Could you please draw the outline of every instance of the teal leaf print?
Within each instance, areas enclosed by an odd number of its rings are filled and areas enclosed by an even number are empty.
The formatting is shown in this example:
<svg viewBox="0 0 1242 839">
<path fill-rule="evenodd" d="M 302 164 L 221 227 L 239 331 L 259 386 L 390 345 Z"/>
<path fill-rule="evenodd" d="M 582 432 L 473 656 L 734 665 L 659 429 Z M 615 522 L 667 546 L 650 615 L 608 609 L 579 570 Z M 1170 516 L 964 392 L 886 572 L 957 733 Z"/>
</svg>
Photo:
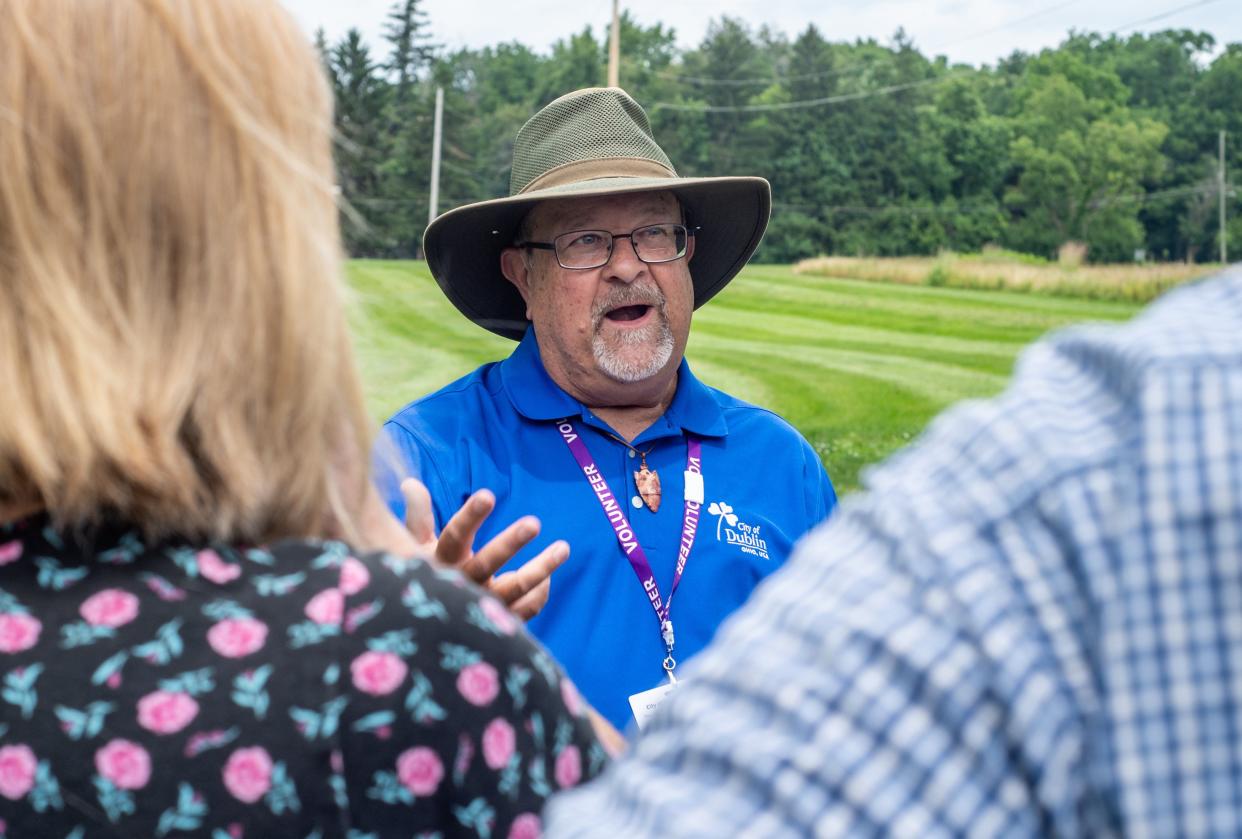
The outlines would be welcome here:
<svg viewBox="0 0 1242 839">
<path fill-rule="evenodd" d="M 329 783 L 332 790 L 335 806 L 342 812 L 349 812 L 349 800 L 346 780 L 342 775 L 334 773 L 329 778 Z"/>
<path fill-rule="evenodd" d="M 111 781 L 99 775 L 95 775 L 92 780 L 96 790 L 97 798 L 109 821 L 114 824 L 118 822 L 122 816 L 133 815 L 136 809 L 132 794 L 129 791 L 117 788 Z"/>
<path fill-rule="evenodd" d="M 198 829 L 206 812 L 206 806 L 202 796 L 187 783 L 183 782 L 179 784 L 177 801 L 175 805 L 161 813 L 155 834 L 162 837 L 173 831 L 193 831 Z"/>
<path fill-rule="evenodd" d="M 532 791 L 541 798 L 551 797 L 552 791 L 547 781 L 546 773 L 545 762 L 541 756 L 537 756 L 531 759 L 529 766 L 529 784 Z"/>
<path fill-rule="evenodd" d="M 330 737 L 336 732 L 339 725 L 339 719 L 345 708 L 348 701 L 346 697 L 337 697 L 323 705 L 319 712 L 295 706 L 290 709 L 290 714 L 299 730 L 307 740 L 311 740 L 323 737 Z"/>
<path fill-rule="evenodd" d="M 338 568 L 342 565 L 349 554 L 347 546 L 340 542 L 330 541 L 323 544 L 323 552 L 311 562 L 311 567 L 315 569 Z"/>
<path fill-rule="evenodd" d="M 444 839 L 444 834 L 439 831 L 425 831 L 414 836 L 414 839 Z"/>
<path fill-rule="evenodd" d="M 92 685 L 99 686 L 105 684 L 115 677 L 119 680 L 119 675 L 129 657 L 129 652 L 122 650 L 105 660 L 94 672 L 91 678 Z"/>
<path fill-rule="evenodd" d="M 212 667 L 206 667 L 183 673 L 171 678 L 160 680 L 159 685 L 161 690 L 172 693 L 180 692 L 195 696 L 203 695 L 214 690 L 215 686 Z"/>
<path fill-rule="evenodd" d="M 413 685 L 405 700 L 404 705 L 416 723 L 425 724 L 445 719 L 447 715 L 446 710 L 431 698 L 432 690 L 432 685 L 430 681 L 423 673 L 415 671 L 412 677 Z"/>
<path fill-rule="evenodd" d="M 466 618 L 467 622 L 493 635 L 500 636 L 504 634 L 495 623 L 490 620 L 483 612 L 477 602 L 473 602 L 468 605 Z"/>
<path fill-rule="evenodd" d="M 482 658 L 481 654 L 458 644 L 442 643 L 440 649 L 442 654 L 441 665 L 444 669 L 456 672 L 467 666 L 480 662 Z"/>
<path fill-rule="evenodd" d="M 51 525 L 47 525 L 42 531 L 42 538 L 52 547 L 58 550 L 63 549 L 63 541 L 57 531 Z"/>
<path fill-rule="evenodd" d="M 542 717 L 539 712 L 534 712 L 531 717 L 530 722 L 530 727 L 533 738 L 538 747 L 543 748 L 545 740 L 544 727 Z"/>
<path fill-rule="evenodd" d="M 202 607 L 201 613 L 215 621 L 231 619 L 248 619 L 254 617 L 252 612 L 231 600 L 216 600 Z"/>
<path fill-rule="evenodd" d="M 81 620 L 61 626 L 61 633 L 60 648 L 69 649 L 94 644 L 97 640 L 114 638 L 116 634 L 115 629 L 105 625 L 92 625 L 84 621 Z"/>
<path fill-rule="evenodd" d="M 89 568 L 84 566 L 65 570 L 55 558 L 41 556 L 35 559 L 35 564 L 38 569 L 37 582 L 40 587 L 57 591 L 63 591 L 89 574 Z"/>
<path fill-rule="evenodd" d="M 272 596 L 278 597 L 287 595 L 294 591 L 305 581 L 307 576 L 305 572 L 296 572 L 296 573 L 279 576 L 271 575 L 258 575 L 253 578 L 253 583 L 258 594 L 265 597 Z"/>
<path fill-rule="evenodd" d="M 115 709 L 115 704 L 111 702 L 98 701 L 90 703 L 83 711 L 60 705 L 54 706 L 54 712 L 61 723 L 61 727 L 68 737 L 74 740 L 97 737 L 101 732 L 106 716 Z"/>
<path fill-rule="evenodd" d="M 492 827 L 495 823 L 495 811 L 485 798 L 479 797 L 470 802 L 466 807 L 457 806 L 453 807 L 453 812 L 460 824 L 475 831 L 481 839 L 490 839 Z"/>
<path fill-rule="evenodd" d="M 63 809 L 63 803 L 58 782 L 52 773 L 48 760 L 41 760 L 37 763 L 35 782 L 33 787 L 29 793 L 29 801 L 35 811 L 41 813 L 50 809 L 59 810 Z"/>
<path fill-rule="evenodd" d="M 320 643 L 329 638 L 338 636 L 340 632 L 340 627 L 334 624 L 320 624 L 307 620 L 288 627 L 289 646 L 293 648 L 298 649 Z"/>
<path fill-rule="evenodd" d="M 380 839 L 380 834 L 371 832 L 365 833 L 352 827 L 346 834 L 346 839 Z"/>
<path fill-rule="evenodd" d="M 0 738 L 2 738 L 8 733 L 9 727 L 7 724 L 0 723 Z"/>
<path fill-rule="evenodd" d="M 402 595 L 402 602 L 416 619 L 428 619 L 434 617 L 444 621 L 448 619 L 447 611 L 443 603 L 429 598 L 421 584 L 416 581 L 411 581 L 405 588 Z"/>
<path fill-rule="evenodd" d="M 390 805 L 401 804 L 414 805 L 414 797 L 412 792 L 400 783 L 395 773 L 390 771 L 378 771 L 374 773 L 372 787 L 366 793 L 367 797 Z"/>
<path fill-rule="evenodd" d="M 515 752 L 503 769 L 498 784 L 498 791 L 512 799 L 516 799 L 519 791 L 522 774 L 520 755 Z"/>
<path fill-rule="evenodd" d="M 215 828 L 211 835 L 211 839 L 234 839 L 232 834 L 220 828 Z"/>
<path fill-rule="evenodd" d="M 28 610 L 24 607 L 16 597 L 4 590 L 0 588 L 0 614 L 10 613 L 27 614 Z"/>
<path fill-rule="evenodd" d="M 264 719 L 270 704 L 270 698 L 265 686 L 272 672 L 272 665 L 267 664 L 253 670 L 243 672 L 234 678 L 231 698 L 238 706 L 251 709 L 254 713 L 257 719 Z"/>
<path fill-rule="evenodd" d="M 133 533 L 128 533 L 119 540 L 116 546 L 99 554 L 98 558 L 101 562 L 115 565 L 131 563 L 146 549 L 140 539 Z"/>
<path fill-rule="evenodd" d="M 391 554 L 386 553 L 381 558 L 382 564 L 397 576 L 406 576 L 414 565 L 410 560 Z"/>
<path fill-rule="evenodd" d="M 559 720 L 556 728 L 553 751 L 558 754 L 566 748 L 572 741 L 573 727 L 568 718 L 561 717 Z"/>
<path fill-rule="evenodd" d="M 460 786 L 464 784 L 466 775 L 473 760 L 475 751 L 472 739 L 468 734 L 462 733 L 458 740 L 458 746 L 453 765 L 453 781 L 455 785 Z"/>
<path fill-rule="evenodd" d="M 323 683 L 329 686 L 336 685 L 339 680 L 341 671 L 339 664 L 333 663 L 326 668 L 323 675 Z"/>
<path fill-rule="evenodd" d="M 608 755 L 600 743 L 597 741 L 592 743 L 588 750 L 589 772 L 589 776 L 597 776 L 602 770 L 608 759 Z"/>
<path fill-rule="evenodd" d="M 24 719 L 30 719 L 38 703 L 35 683 L 44 669 L 40 662 L 23 667 L 18 667 L 6 674 L 0 695 L 6 702 L 19 708 Z"/>
<path fill-rule="evenodd" d="M 194 579 L 198 577 L 198 564 L 195 550 L 180 548 L 168 551 L 167 555 L 172 562 L 190 579 Z"/>
<path fill-rule="evenodd" d="M 351 727 L 353 731 L 362 732 L 373 732 L 383 728 L 391 726 L 395 720 L 395 713 L 391 711 L 378 711 L 367 715 L 355 721 Z"/>
<path fill-rule="evenodd" d="M 70 833 L 66 835 L 65 839 L 84 839 L 85 835 L 85 828 L 81 825 L 77 825 Z"/>
<path fill-rule="evenodd" d="M 383 606 L 383 600 L 378 598 L 353 608 L 346 613 L 343 623 L 345 632 L 351 633 L 380 613 Z"/>
<path fill-rule="evenodd" d="M 518 665 L 513 665 L 509 669 L 505 679 L 505 687 L 512 699 L 516 710 L 520 711 L 524 708 L 527 698 L 526 687 L 532 677 L 532 671 L 528 668 Z"/>
<path fill-rule="evenodd" d="M 554 688 L 558 688 L 559 684 L 559 676 L 557 668 L 550 656 L 542 650 L 537 650 L 531 658 L 536 667 L 544 677 L 550 687 Z"/>
<path fill-rule="evenodd" d="M 383 652 L 389 652 L 403 658 L 409 658 L 417 652 L 418 646 L 413 640 L 413 630 L 408 628 L 401 630 L 392 630 L 383 635 L 372 638 L 367 641 L 367 648 L 374 651 Z"/>
<path fill-rule="evenodd" d="M 274 763 L 271 774 L 271 786 L 264 800 L 274 815 L 281 815 L 287 812 L 298 813 L 301 808 L 295 785 L 289 776 L 284 761 Z"/>
<path fill-rule="evenodd" d="M 190 737 L 184 751 L 186 757 L 192 758 L 207 751 L 225 746 L 236 740 L 240 734 L 237 726 L 226 730 L 214 730 L 197 733 Z"/>
<path fill-rule="evenodd" d="M 182 623 L 181 619 L 175 619 L 164 624 L 157 630 L 156 638 L 149 642 L 135 646 L 132 650 L 133 655 L 154 664 L 162 666 L 167 664 L 173 659 L 178 657 L 182 654 L 184 647 L 179 631 Z"/>
<path fill-rule="evenodd" d="M 243 552 L 243 557 L 249 561 L 257 564 L 269 567 L 275 565 L 275 559 L 271 552 L 267 550 L 258 548 L 251 548 Z"/>
</svg>

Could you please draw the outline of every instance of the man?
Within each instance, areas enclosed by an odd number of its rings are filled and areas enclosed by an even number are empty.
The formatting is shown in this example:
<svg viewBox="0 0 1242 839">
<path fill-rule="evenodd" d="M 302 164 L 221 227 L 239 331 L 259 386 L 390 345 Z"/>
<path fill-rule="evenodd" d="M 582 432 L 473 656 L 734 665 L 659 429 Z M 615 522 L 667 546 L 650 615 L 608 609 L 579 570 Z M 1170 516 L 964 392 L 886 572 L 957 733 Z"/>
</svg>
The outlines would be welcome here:
<svg viewBox="0 0 1242 839">
<path fill-rule="evenodd" d="M 675 679 L 676 667 L 708 642 L 719 623 L 786 559 L 795 540 L 829 513 L 836 500 L 815 450 L 783 419 L 698 382 L 683 358 L 693 310 L 714 295 L 742 268 L 759 243 L 770 212 L 769 186 L 759 177 L 679 178 L 652 136 L 645 113 L 619 89 L 589 89 L 567 95 L 545 107 L 522 128 L 515 141 L 511 197 L 450 210 L 427 228 L 424 245 L 430 268 L 447 296 L 471 321 L 520 342 L 512 355 L 405 407 L 385 427 L 389 438 L 427 486 L 438 525 L 478 489 L 494 491 L 497 523 L 534 512 L 549 535 L 566 538 L 574 551 L 558 575 L 549 602 L 529 627 L 557 656 L 593 706 L 620 728 L 655 705 Z M 519 563 L 545 544 L 536 540 L 510 564 Z M 496 532 L 484 524 L 480 537 Z"/>
<path fill-rule="evenodd" d="M 995 401 L 964 406 L 936 422 L 922 441 L 870 475 L 868 492 L 850 500 L 755 597 L 697 661 L 686 685 L 661 710 L 633 751 L 597 786 L 552 806 L 551 836 L 1240 836 L 1242 826 L 1242 269 L 1223 278 L 1175 293 L 1127 326 L 1072 330 L 1027 352 L 1011 389 Z"/>
</svg>

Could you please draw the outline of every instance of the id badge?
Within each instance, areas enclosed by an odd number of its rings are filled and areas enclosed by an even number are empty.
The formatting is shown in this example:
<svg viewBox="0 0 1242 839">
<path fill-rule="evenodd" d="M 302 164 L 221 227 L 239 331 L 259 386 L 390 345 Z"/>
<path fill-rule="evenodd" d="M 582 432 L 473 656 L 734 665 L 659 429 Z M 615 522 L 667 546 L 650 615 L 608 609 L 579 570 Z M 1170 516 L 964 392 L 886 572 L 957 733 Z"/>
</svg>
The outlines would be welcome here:
<svg viewBox="0 0 1242 839">
<path fill-rule="evenodd" d="M 628 700 L 639 728 L 643 729 L 651 716 L 670 693 L 676 688 L 676 684 L 666 683 L 645 691 L 630 696 Z"/>
</svg>

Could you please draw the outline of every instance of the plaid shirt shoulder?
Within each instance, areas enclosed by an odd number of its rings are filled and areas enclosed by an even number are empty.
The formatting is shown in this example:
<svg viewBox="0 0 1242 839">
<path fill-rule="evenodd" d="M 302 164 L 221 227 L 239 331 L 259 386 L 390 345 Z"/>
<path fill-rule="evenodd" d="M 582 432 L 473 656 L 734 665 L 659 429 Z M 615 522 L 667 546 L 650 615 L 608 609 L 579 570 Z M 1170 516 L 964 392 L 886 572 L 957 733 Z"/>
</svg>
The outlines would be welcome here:
<svg viewBox="0 0 1242 839">
<path fill-rule="evenodd" d="M 1197 836 L 1242 834 L 1242 401 L 1242 271 L 1173 293 L 1126 326 L 1077 328 L 1040 343 L 1026 353 L 1009 390 L 996 400 L 962 405 L 936 421 L 918 443 L 869 475 L 867 492 L 846 501 L 838 514 L 804 541 L 793 559 L 723 629 L 634 748 L 602 781 L 552 804 L 549 824 L 553 836 L 954 836 Z"/>
</svg>

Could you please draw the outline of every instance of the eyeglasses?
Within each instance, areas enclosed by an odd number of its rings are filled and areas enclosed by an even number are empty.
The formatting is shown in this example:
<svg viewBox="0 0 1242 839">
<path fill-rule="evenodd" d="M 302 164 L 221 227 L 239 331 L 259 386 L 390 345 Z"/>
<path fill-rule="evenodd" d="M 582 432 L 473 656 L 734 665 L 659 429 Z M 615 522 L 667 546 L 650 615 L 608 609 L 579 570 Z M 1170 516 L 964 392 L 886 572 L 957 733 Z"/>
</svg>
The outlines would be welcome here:
<svg viewBox="0 0 1242 839">
<path fill-rule="evenodd" d="M 573 231 L 559 235 L 551 242 L 522 242 L 515 246 L 527 249 L 553 250 L 561 268 L 577 270 L 593 269 L 604 265 L 611 259 L 616 239 L 629 238 L 640 261 L 651 264 L 674 261 L 686 256 L 688 239 L 698 228 L 689 228 L 682 224 L 655 224 L 638 228 L 627 234 L 615 234 L 601 230 L 585 230 Z"/>
</svg>

